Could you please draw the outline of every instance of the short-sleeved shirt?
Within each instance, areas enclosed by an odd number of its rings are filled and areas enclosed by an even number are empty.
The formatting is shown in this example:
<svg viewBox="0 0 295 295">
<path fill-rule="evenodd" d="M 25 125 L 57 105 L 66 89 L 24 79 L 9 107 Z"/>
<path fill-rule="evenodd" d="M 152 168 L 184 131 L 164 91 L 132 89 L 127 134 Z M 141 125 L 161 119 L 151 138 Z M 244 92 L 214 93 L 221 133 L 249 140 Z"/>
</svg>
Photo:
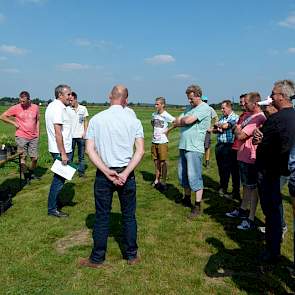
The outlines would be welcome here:
<svg viewBox="0 0 295 295">
<path fill-rule="evenodd" d="M 187 151 L 191 151 L 195 152 L 204 153 L 204 144 L 206 132 L 210 126 L 211 122 L 211 111 L 209 105 L 203 102 L 196 107 L 188 106 L 186 109 L 179 117 L 192 116 L 198 119 L 192 124 L 180 128 L 180 137 L 179 148 Z"/>
<path fill-rule="evenodd" d="M 211 119 L 217 118 L 218 116 L 216 112 L 213 107 L 209 106 L 211 111 Z"/>
<path fill-rule="evenodd" d="M 223 132 L 219 133 L 217 133 L 217 142 L 220 143 L 233 143 L 234 141 L 234 133 L 232 129 L 236 124 L 239 118 L 239 116 L 233 112 L 231 112 L 228 116 L 222 115 L 218 122 L 218 124 L 229 124 L 229 126 L 227 129 L 223 129 Z"/>
<path fill-rule="evenodd" d="M 289 153 L 295 142 L 295 111 L 292 107 L 290 108 L 285 108 L 270 116 L 265 122 L 261 129 L 263 135 L 262 142 L 258 145 L 256 153 L 256 164 L 258 171 L 262 171 L 271 177 L 279 177 L 282 175 L 289 175 L 288 167 Z"/>
<path fill-rule="evenodd" d="M 72 107 L 70 107 L 72 111 L 70 114 L 72 117 L 72 137 L 75 138 L 82 138 L 84 133 L 84 124 L 85 118 L 89 116 L 87 109 L 85 106 L 78 104 L 78 106 L 76 109 Z"/>
<path fill-rule="evenodd" d="M 239 117 L 238 122 L 237 120 L 237 125 L 240 125 L 244 120 L 248 118 L 251 114 L 250 112 L 243 112 Z M 242 143 L 240 140 L 235 137 L 234 140 L 232 147 L 232 149 L 236 150 L 240 150 L 239 149 Z"/>
<path fill-rule="evenodd" d="M 174 121 L 176 119 L 166 111 L 163 112 L 161 114 L 155 111 L 152 115 L 153 129 L 153 136 L 152 143 L 161 144 L 167 143 L 168 141 L 168 139 L 165 133 L 164 133 L 168 128 L 168 124 Z"/>
<path fill-rule="evenodd" d="M 125 106 L 124 109 L 127 113 L 128 111 L 128 113 L 136 118 L 137 118 L 136 114 L 133 109 L 127 106 Z"/>
<path fill-rule="evenodd" d="M 90 119 L 88 128 L 87 130 L 86 139 L 90 139 L 94 141 L 95 147 L 105 165 L 109 167 L 123 167 L 127 166 L 133 155 L 133 148 L 136 138 L 144 138 L 143 128 L 141 122 L 131 113 L 127 111 L 120 105 L 112 105 L 111 107 L 97 114 Z"/>
<path fill-rule="evenodd" d="M 45 115 L 46 129 L 48 137 L 48 148 L 49 152 L 54 153 L 60 153 L 57 146 L 55 133 L 54 124 L 62 125 L 62 134 L 64 146 L 66 153 L 70 153 L 72 150 L 72 128 L 71 130 L 72 122 L 71 117 L 67 111 L 65 105 L 58 99 L 56 99 L 50 103 L 45 111 Z"/>
<path fill-rule="evenodd" d="M 9 108 L 4 114 L 6 116 L 11 117 L 15 117 L 15 120 L 19 127 L 16 131 L 15 136 L 31 140 L 32 139 L 39 137 L 39 133 L 37 125 L 37 123 L 39 120 L 39 107 L 36 105 L 31 103 L 28 107 L 24 107 L 20 104 L 15 105 Z"/>
<path fill-rule="evenodd" d="M 237 159 L 242 162 L 250 164 L 254 164 L 256 159 L 256 151 L 257 145 L 253 145 L 252 142 L 254 131 L 255 129 L 260 127 L 264 123 L 266 119 L 265 115 L 261 112 L 260 113 L 253 115 L 252 115 L 247 119 L 249 120 L 245 126 L 240 130 L 248 136 L 249 137 L 245 140 L 241 140 L 241 145 L 237 153 Z M 243 127 L 243 122 L 242 125 Z"/>
</svg>

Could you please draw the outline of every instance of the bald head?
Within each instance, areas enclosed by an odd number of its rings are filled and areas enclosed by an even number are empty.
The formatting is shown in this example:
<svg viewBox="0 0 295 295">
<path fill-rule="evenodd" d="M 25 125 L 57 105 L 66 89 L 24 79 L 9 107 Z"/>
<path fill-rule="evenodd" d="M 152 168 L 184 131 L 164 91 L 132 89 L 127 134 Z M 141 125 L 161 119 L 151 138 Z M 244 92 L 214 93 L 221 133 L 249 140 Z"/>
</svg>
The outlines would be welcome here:
<svg viewBox="0 0 295 295">
<path fill-rule="evenodd" d="M 123 105 L 125 104 L 128 97 L 128 89 L 123 85 L 122 85 L 118 84 L 120 85 L 115 85 L 112 90 L 110 96 L 111 103 L 121 104 Z"/>
</svg>

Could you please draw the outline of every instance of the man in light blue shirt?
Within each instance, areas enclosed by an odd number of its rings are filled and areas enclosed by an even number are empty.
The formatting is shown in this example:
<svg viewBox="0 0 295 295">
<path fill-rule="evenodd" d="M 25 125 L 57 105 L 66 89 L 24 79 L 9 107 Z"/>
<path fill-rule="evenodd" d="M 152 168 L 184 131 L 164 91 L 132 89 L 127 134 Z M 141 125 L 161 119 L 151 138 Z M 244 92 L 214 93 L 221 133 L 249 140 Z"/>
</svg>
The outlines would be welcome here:
<svg viewBox="0 0 295 295">
<path fill-rule="evenodd" d="M 117 191 L 121 205 L 122 217 L 124 257 L 130 266 L 139 263 L 139 258 L 137 255 L 137 226 L 135 214 L 136 206 L 136 187 L 134 170 L 141 160 L 144 153 L 144 136 L 141 122 L 131 113 L 124 109 L 128 96 L 128 89 L 122 85 L 116 85 L 112 90 L 109 98 L 111 106 L 106 110 L 99 113 L 90 120 L 86 136 L 86 150 L 91 161 L 97 168 L 94 190 L 96 213 L 93 235 L 94 245 L 90 257 L 85 259 L 80 260 L 80 265 L 95 268 L 103 267 L 104 263 L 107 246 L 107 240 L 109 232 L 109 224 L 113 193 Z M 133 155 L 133 147 L 135 144 L 135 152 Z"/>
<path fill-rule="evenodd" d="M 202 94 L 201 88 L 197 85 L 192 85 L 187 88 L 186 93 L 190 105 L 185 110 L 183 114 L 175 120 L 174 127 L 180 127 L 180 140 L 179 144 L 180 156 L 178 167 L 178 173 L 179 181 L 184 188 L 185 198 L 177 201 L 181 201 L 184 205 L 192 208 L 189 218 L 194 218 L 200 215 L 201 203 L 203 192 L 202 165 L 204 150 L 204 144 L 206 132 L 210 126 L 211 122 L 211 111 L 209 105 L 203 102 L 201 98 Z M 195 206 L 191 206 L 191 191 L 195 192 Z"/>
</svg>

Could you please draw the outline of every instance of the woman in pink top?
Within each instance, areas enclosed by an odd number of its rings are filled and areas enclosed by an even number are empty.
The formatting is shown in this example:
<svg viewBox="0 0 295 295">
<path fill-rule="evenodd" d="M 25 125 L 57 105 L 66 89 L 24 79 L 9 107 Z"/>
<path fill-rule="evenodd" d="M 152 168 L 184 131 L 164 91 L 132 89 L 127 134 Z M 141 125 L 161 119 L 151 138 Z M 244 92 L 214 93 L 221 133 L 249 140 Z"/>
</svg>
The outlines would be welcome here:
<svg viewBox="0 0 295 295">
<path fill-rule="evenodd" d="M 21 169 L 27 182 L 31 179 L 37 178 L 33 172 L 37 165 L 38 151 L 39 127 L 39 107 L 36 105 L 31 103 L 30 94 L 26 91 L 22 91 L 19 96 L 19 104 L 15 105 L 11 107 L 5 112 L 0 116 L 0 119 L 5 122 L 14 125 L 16 128 L 16 134 L 15 132 L 17 147 L 18 145 L 18 151 L 22 152 L 21 163 Z M 29 155 L 31 159 L 31 169 L 28 170 L 26 166 L 26 156 Z"/>
</svg>

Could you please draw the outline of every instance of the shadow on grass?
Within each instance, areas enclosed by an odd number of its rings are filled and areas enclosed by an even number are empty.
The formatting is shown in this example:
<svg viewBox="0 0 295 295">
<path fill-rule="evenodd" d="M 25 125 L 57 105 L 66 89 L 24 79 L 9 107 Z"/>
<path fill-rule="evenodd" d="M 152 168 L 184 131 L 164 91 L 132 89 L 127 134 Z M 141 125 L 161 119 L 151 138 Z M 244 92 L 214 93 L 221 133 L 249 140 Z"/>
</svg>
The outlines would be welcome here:
<svg viewBox="0 0 295 295">
<path fill-rule="evenodd" d="M 46 174 L 46 173 L 48 169 L 48 168 L 37 166 L 37 167 L 34 172 L 34 173 L 37 177 L 41 177 Z"/>
<path fill-rule="evenodd" d="M 123 258 L 126 259 L 126 257 L 124 255 L 124 248 L 122 240 L 122 234 L 121 230 L 122 230 L 121 218 L 121 214 L 119 213 L 115 213 L 111 212 L 110 214 L 109 233 L 109 237 L 114 237 L 114 238 L 118 245 L 122 254 Z M 86 219 L 85 221 L 87 228 L 92 229 L 93 229 L 95 220 L 95 214 L 89 214 Z"/>
<path fill-rule="evenodd" d="M 23 187 L 22 185 L 20 189 L 19 180 L 19 178 L 15 177 L 13 178 L 9 178 L 4 180 L 0 185 L 0 195 L 5 195 L 9 194 L 11 196 L 9 197 L 14 197 L 21 189 Z"/>
<path fill-rule="evenodd" d="M 249 231 L 242 231 L 237 229 L 237 225 L 242 221 L 239 219 L 232 219 L 225 216 L 225 213 L 231 211 L 240 204 L 234 201 L 219 197 L 217 190 L 219 184 L 209 177 L 204 175 L 204 180 L 205 186 L 211 188 L 204 191 L 204 202 L 210 206 L 203 211 L 216 221 L 222 225 L 227 236 L 238 245 L 238 249 L 226 249 L 223 242 L 214 237 L 209 238 L 205 241 L 216 249 L 217 253 L 212 255 L 209 259 L 204 271 L 210 277 L 218 278 L 221 277 L 230 277 L 240 289 L 252 294 L 287 294 L 286 285 L 295 292 L 295 283 L 285 266 L 291 266 L 292 262 L 284 256 L 276 267 L 261 267 L 258 261 L 257 257 L 264 247 L 264 238 L 257 230 Z M 256 223 L 262 223 L 257 218 Z"/>
<path fill-rule="evenodd" d="M 70 206 L 72 207 L 76 205 L 78 203 L 73 201 L 75 194 L 75 184 L 73 183 L 66 183 L 61 191 L 58 203 L 58 208 L 60 209 L 66 206 Z"/>
<path fill-rule="evenodd" d="M 174 201 L 182 195 L 182 192 L 176 187 L 172 184 L 167 183 L 167 189 L 165 190 L 158 189 L 158 191 L 162 194 L 168 199 L 172 201 Z M 152 183 L 152 182 L 155 178 L 155 175 L 147 171 L 140 171 L 144 180 L 144 181 Z"/>
</svg>

